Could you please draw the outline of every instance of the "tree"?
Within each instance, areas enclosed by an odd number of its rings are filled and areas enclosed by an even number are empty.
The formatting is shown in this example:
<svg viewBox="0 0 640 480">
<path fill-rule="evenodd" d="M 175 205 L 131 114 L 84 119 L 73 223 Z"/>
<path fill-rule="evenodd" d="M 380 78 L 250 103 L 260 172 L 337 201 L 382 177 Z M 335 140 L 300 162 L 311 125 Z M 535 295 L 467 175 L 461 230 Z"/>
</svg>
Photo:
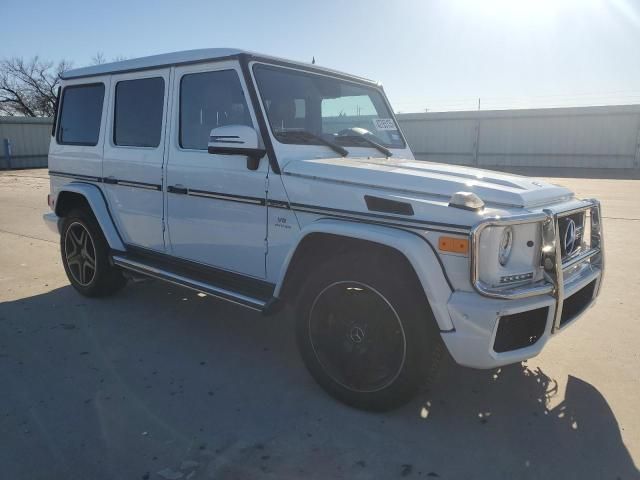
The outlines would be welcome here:
<svg viewBox="0 0 640 480">
<path fill-rule="evenodd" d="M 107 63 L 106 57 L 105 56 L 103 52 L 99 51 L 92 58 L 92 65 L 99 65 Z"/>
<path fill-rule="evenodd" d="M 13 116 L 50 117 L 54 115 L 57 89 L 63 72 L 71 67 L 71 63 L 63 60 L 56 64 L 49 61 L 44 61 L 37 56 L 28 61 L 21 58 L 13 58 L 0 60 L 0 114 Z"/>
</svg>

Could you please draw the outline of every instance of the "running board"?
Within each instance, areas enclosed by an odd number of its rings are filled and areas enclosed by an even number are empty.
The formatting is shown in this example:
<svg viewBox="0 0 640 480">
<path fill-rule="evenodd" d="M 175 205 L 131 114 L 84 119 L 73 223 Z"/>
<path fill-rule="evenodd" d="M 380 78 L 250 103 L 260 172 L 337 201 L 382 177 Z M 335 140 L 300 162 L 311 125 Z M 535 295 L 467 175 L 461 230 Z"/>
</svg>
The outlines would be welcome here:
<svg viewBox="0 0 640 480">
<path fill-rule="evenodd" d="M 151 277 L 222 299 L 248 308 L 268 314 L 275 310 L 273 307 L 273 299 L 265 300 L 260 299 L 243 294 L 205 282 L 198 280 L 176 273 L 136 260 L 120 255 L 113 255 L 112 260 L 114 265 L 133 272 Z"/>
</svg>

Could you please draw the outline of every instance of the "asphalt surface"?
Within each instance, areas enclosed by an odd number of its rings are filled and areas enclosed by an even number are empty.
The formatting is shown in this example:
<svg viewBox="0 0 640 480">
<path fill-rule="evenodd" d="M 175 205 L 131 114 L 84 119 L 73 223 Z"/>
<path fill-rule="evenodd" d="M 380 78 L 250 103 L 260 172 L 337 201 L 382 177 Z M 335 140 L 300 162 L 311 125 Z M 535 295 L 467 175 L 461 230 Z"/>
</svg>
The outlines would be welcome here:
<svg viewBox="0 0 640 480">
<path fill-rule="evenodd" d="M 606 282 L 598 304 L 568 330 L 551 341 L 542 355 L 523 364 L 492 371 L 475 371 L 446 362 L 432 389 L 421 393 L 412 404 L 390 413 L 374 414 L 353 410 L 330 399 L 307 374 L 296 351 L 289 314 L 267 319 L 238 307 L 158 282 L 133 283 L 113 298 L 94 300 L 81 297 L 69 285 L 60 262 L 58 239 L 43 226 L 40 215 L 47 211 L 48 178 L 45 169 L 0 173 L 0 478 L 5 479 L 313 479 L 471 478 L 618 479 L 639 478 L 640 444 L 640 254 L 636 245 L 640 234 L 640 180 L 557 179 L 585 197 L 598 196 L 604 203 L 607 257 Z"/>
</svg>

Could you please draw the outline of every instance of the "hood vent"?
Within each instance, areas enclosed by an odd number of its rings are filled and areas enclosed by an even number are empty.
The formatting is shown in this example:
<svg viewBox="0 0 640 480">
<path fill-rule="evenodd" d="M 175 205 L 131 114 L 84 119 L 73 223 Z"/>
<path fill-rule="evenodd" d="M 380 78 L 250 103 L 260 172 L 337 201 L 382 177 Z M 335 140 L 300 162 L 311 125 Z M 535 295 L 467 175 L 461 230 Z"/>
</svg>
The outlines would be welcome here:
<svg viewBox="0 0 640 480">
<path fill-rule="evenodd" d="M 414 212 L 411 204 L 409 203 L 392 200 L 373 196 L 365 195 L 364 198 L 369 211 L 388 213 L 403 215 L 413 216 Z"/>
</svg>

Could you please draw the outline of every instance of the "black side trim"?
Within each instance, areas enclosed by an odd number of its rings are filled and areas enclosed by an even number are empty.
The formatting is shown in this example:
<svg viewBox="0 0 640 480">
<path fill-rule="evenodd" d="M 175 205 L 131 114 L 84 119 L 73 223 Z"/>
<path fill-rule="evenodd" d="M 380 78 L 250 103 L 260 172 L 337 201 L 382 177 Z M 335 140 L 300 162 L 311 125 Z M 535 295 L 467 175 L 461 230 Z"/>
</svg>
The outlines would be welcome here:
<svg viewBox="0 0 640 480">
<path fill-rule="evenodd" d="M 161 185 L 157 184 L 121 179 L 117 179 L 113 177 L 99 177 L 56 171 L 49 171 L 49 175 L 75 179 L 85 181 L 108 184 L 113 185 L 117 185 L 161 191 Z"/>
<path fill-rule="evenodd" d="M 303 204 L 291 203 L 291 208 L 296 211 L 300 211 L 319 214 L 328 214 L 333 216 L 354 219 L 353 215 L 361 216 L 383 220 L 400 221 L 409 222 L 418 225 L 414 228 L 422 228 L 433 231 L 437 231 L 445 233 L 452 233 L 452 230 L 446 230 L 447 228 L 465 230 L 468 232 L 462 232 L 456 231 L 455 233 L 462 234 L 470 232 L 471 227 L 462 225 L 450 224 L 438 222 L 433 222 L 421 220 L 407 219 L 385 215 L 337 209 L 327 207 L 315 206 Z M 395 223 L 386 223 L 392 225 L 411 228 L 411 225 Z M 441 229 L 431 227 L 442 227 Z"/>
<path fill-rule="evenodd" d="M 290 210 L 291 208 L 289 202 L 280 200 L 268 199 L 266 204 L 270 207 L 283 209 Z"/>
<path fill-rule="evenodd" d="M 253 277 L 226 270 L 157 252 L 142 247 L 131 245 L 126 245 L 127 251 L 127 257 L 141 262 L 150 265 L 200 281 L 204 282 L 268 302 L 272 298 L 275 287 L 272 283 Z"/>
<path fill-rule="evenodd" d="M 239 61 L 244 78 L 258 123 L 260 134 L 266 149 L 266 153 L 268 157 L 271 170 L 276 174 L 280 174 L 281 172 L 264 116 L 259 102 L 257 93 L 249 67 L 250 55 L 244 53 L 239 55 Z"/>
<path fill-rule="evenodd" d="M 188 189 L 185 187 L 169 186 L 168 185 L 167 190 L 169 193 L 180 194 L 186 194 L 188 193 Z"/>
<path fill-rule="evenodd" d="M 210 191 L 192 189 L 188 189 L 187 195 L 209 198 L 220 200 L 229 201 L 233 201 L 243 203 L 249 203 L 258 205 L 263 206 L 265 205 L 265 199 L 263 198 L 230 194 Z"/>
<path fill-rule="evenodd" d="M 92 176 L 65 172 L 55 171 L 51 171 L 50 169 L 49 174 L 51 176 L 55 176 L 75 179 L 87 181 L 101 183 L 103 178 Z"/>
<path fill-rule="evenodd" d="M 258 205 L 267 205 L 274 208 L 290 209 L 297 211 L 329 216 L 335 218 L 341 218 L 353 221 L 364 221 L 360 217 L 375 219 L 373 223 L 402 228 L 420 228 L 434 232 L 464 234 L 469 232 L 471 227 L 464 225 L 460 225 L 414 219 L 406 219 L 394 216 L 331 208 L 327 207 L 293 203 L 277 200 L 268 200 L 268 202 L 263 198 L 237 195 L 201 190 L 192 190 L 184 187 L 169 186 L 166 191 L 176 194 L 186 194 L 194 196 L 205 197 L 221 200 L 234 201 L 245 203 L 254 203 Z M 50 172 L 50 175 L 55 175 L 89 181 L 102 182 L 107 180 L 96 177 L 90 177 L 60 172 Z M 155 188 L 161 190 L 159 185 L 137 183 L 145 188 Z M 116 180 L 119 184 L 124 181 L 126 185 L 133 182 L 121 180 Z M 465 232 L 458 231 L 463 229 Z"/>
<path fill-rule="evenodd" d="M 127 186 L 137 188 L 149 189 L 154 190 L 161 191 L 161 185 L 143 182 L 133 181 L 121 179 L 116 179 L 115 184 L 122 186 Z M 106 177 L 103 180 L 104 183 L 108 183 Z"/>
<path fill-rule="evenodd" d="M 370 211 L 374 211 L 404 215 L 415 215 L 411 203 L 402 202 L 389 199 L 365 195 L 364 197 L 366 205 Z"/>
</svg>

